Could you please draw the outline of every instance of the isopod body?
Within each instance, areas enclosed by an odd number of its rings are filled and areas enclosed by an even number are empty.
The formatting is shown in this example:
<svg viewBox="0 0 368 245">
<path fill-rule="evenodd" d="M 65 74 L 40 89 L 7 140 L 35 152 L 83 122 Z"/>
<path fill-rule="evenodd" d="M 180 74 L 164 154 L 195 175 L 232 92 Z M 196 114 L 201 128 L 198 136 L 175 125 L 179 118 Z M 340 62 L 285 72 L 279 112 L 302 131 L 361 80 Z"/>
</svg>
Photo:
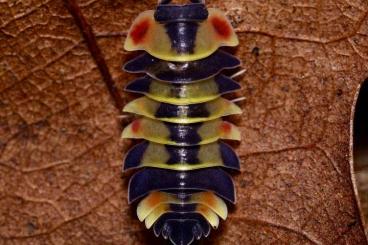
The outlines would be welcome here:
<svg viewBox="0 0 368 245">
<path fill-rule="evenodd" d="M 160 1 L 156 9 L 143 12 L 137 17 L 128 33 L 124 47 L 128 51 L 144 51 L 141 55 L 125 64 L 124 70 L 133 73 L 143 73 L 143 77 L 137 79 L 127 84 L 126 91 L 144 95 L 130 102 L 125 106 L 124 112 L 134 113 L 138 117 L 124 129 L 122 138 L 141 139 L 142 141 L 125 154 L 123 171 L 136 170 L 129 182 L 128 202 L 137 204 L 137 216 L 148 229 L 152 228 L 154 234 L 170 240 L 172 244 L 188 245 L 194 241 L 209 236 L 211 229 L 216 229 L 221 219 L 226 220 L 228 213 L 228 206 L 235 203 L 235 189 L 229 171 L 240 171 L 239 159 L 233 149 L 222 140 L 240 140 L 240 132 L 235 125 L 223 119 L 223 117 L 242 113 L 241 109 L 231 101 L 221 96 L 240 89 L 239 84 L 223 74 L 224 70 L 239 67 L 241 63 L 237 58 L 221 49 L 222 46 L 238 46 L 238 39 L 230 23 L 220 10 L 205 7 L 204 1 L 193 0 L 184 5 L 176 5 L 167 0 Z"/>
</svg>

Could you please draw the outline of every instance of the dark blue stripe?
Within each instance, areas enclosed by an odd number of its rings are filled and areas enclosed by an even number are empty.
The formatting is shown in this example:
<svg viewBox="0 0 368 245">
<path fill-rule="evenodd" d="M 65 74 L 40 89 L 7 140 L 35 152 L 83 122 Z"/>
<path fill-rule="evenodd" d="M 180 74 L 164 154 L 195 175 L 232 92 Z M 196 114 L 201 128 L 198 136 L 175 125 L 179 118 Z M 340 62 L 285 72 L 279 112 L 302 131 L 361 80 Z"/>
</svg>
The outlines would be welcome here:
<svg viewBox="0 0 368 245">
<path fill-rule="evenodd" d="M 178 163 L 194 165 L 200 163 L 200 159 L 198 159 L 198 153 L 201 146 L 198 145 L 194 146 L 189 146 L 185 147 L 179 146 L 165 145 L 166 150 L 170 157 L 166 164 L 176 164 Z M 124 171 L 133 168 L 137 168 L 141 167 L 141 161 L 144 154 L 149 144 L 148 140 L 141 143 L 134 146 L 126 155 L 124 166 Z M 222 167 L 235 170 L 240 170 L 240 164 L 239 159 L 236 154 L 234 150 L 228 145 L 220 141 L 218 144 L 224 166 Z"/>
<path fill-rule="evenodd" d="M 167 123 L 166 121 L 165 126 L 169 129 L 170 133 L 170 139 L 175 142 L 182 145 L 194 145 L 198 144 L 202 140 L 197 131 L 199 127 L 200 127 L 204 124 L 203 123 L 183 124 Z"/>
<path fill-rule="evenodd" d="M 128 152 L 125 157 L 123 171 L 127 170 L 128 169 L 135 168 L 139 166 L 141 162 L 143 156 L 146 150 L 149 145 L 149 141 L 145 141 L 141 143 L 136 145 L 128 151 Z"/>
<path fill-rule="evenodd" d="M 220 168 L 209 168 L 197 170 L 187 171 L 186 172 L 152 168 L 145 168 L 145 169 L 133 175 L 129 183 L 129 192 L 128 197 L 129 203 L 136 201 L 152 191 L 169 190 L 189 190 L 208 191 L 212 191 L 224 199 L 232 203 L 235 203 L 235 194 L 234 185 L 232 179 L 225 171 Z"/>
<path fill-rule="evenodd" d="M 171 204 L 173 203 L 169 204 L 170 208 L 171 211 L 174 212 L 194 212 L 196 210 L 197 204 L 193 203 L 195 204 Z"/>
<path fill-rule="evenodd" d="M 192 164 L 192 165 L 201 163 L 200 162 L 198 158 L 198 153 L 200 149 L 200 146 L 181 147 L 169 145 L 165 145 L 165 146 L 167 150 L 170 155 L 170 159 L 165 163 L 169 164 L 175 164 L 179 163 L 186 164 Z"/>
<path fill-rule="evenodd" d="M 223 94 L 237 90 L 241 88 L 241 87 L 238 82 L 236 82 L 230 78 L 223 75 L 220 75 L 215 77 L 215 81 L 217 84 L 218 88 L 218 92 L 219 94 Z"/>
<path fill-rule="evenodd" d="M 219 145 L 220 147 L 221 156 L 225 167 L 230 168 L 236 170 L 240 170 L 240 164 L 239 159 L 237 155 L 234 151 L 230 146 L 226 144 L 221 142 Z"/>
<path fill-rule="evenodd" d="M 164 234 L 166 234 L 169 229 L 171 228 L 170 223 L 172 221 L 182 221 L 186 220 L 194 222 L 199 226 L 201 234 L 206 237 L 210 234 L 211 227 L 210 225 L 203 216 L 197 213 L 188 213 L 184 214 L 180 213 L 166 213 L 160 217 L 156 222 L 153 227 L 154 232 L 157 237 L 161 235 L 164 230 Z"/>
<path fill-rule="evenodd" d="M 150 91 L 151 79 L 150 77 L 146 76 L 142 77 L 141 77 L 131 82 L 125 87 L 125 91 L 143 93 L 147 93 Z"/>
<path fill-rule="evenodd" d="M 229 69 L 238 67 L 240 65 L 240 61 L 234 56 L 218 49 L 215 53 L 204 59 L 188 62 L 170 62 L 158 59 L 146 53 L 132 60 L 125 64 L 124 68 L 127 72 L 138 73 L 147 73 L 152 77 L 162 81 L 166 81 L 174 83 L 189 83 L 194 81 L 201 80 L 214 76 L 224 69 Z"/>
<path fill-rule="evenodd" d="M 171 42 L 172 48 L 176 50 L 177 53 L 190 53 L 190 54 L 194 53 L 197 31 L 198 27 L 198 23 L 194 22 L 170 22 L 166 24 L 165 25 L 166 31 L 169 37 Z"/>
<path fill-rule="evenodd" d="M 165 1 L 159 5 L 156 9 L 154 16 L 156 21 L 160 22 L 183 21 L 191 21 L 196 22 L 206 20 L 208 17 L 208 12 L 205 5 L 200 3 L 189 4 L 185 5 L 164 5 L 172 1 Z M 197 0 L 192 2 L 198 2 Z"/>
<path fill-rule="evenodd" d="M 160 105 L 156 111 L 155 113 L 155 117 L 158 118 L 176 118 L 180 117 L 180 118 L 184 117 L 193 118 L 201 118 L 208 117 L 210 116 L 210 112 L 208 111 L 206 107 L 206 103 L 193 104 L 189 105 L 177 105 L 165 103 L 160 103 Z"/>
<path fill-rule="evenodd" d="M 216 76 L 214 80 L 218 88 L 218 92 L 219 94 L 223 94 L 231 92 L 237 90 L 241 88 L 240 83 L 236 82 L 230 78 L 221 74 Z M 149 93 L 150 91 L 150 87 L 152 83 L 152 79 L 148 76 L 144 76 L 137 79 L 131 82 L 125 87 L 125 91 L 140 93 Z M 183 90 L 187 89 L 184 85 L 176 83 L 175 84 L 171 84 L 172 87 L 170 93 L 170 97 L 181 98 L 182 98 L 181 94 L 183 94 Z"/>
</svg>

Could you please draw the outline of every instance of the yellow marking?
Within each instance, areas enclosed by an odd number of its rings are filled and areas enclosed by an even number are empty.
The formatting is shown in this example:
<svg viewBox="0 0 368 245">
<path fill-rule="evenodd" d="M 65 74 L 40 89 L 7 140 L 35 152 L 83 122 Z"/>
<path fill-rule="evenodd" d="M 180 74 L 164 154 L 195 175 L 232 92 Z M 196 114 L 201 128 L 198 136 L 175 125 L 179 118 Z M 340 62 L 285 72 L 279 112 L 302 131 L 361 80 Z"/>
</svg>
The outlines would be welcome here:
<svg viewBox="0 0 368 245">
<path fill-rule="evenodd" d="M 239 135 L 241 134 L 238 130 L 239 136 L 238 134 L 237 135 L 235 130 L 233 130 L 231 126 L 235 127 L 235 125 L 228 123 L 230 128 L 230 132 L 225 134 L 224 133 L 222 127 L 222 126 L 224 122 L 220 119 L 216 119 L 216 120 L 209 121 L 204 123 L 197 131 L 202 140 L 199 144 L 206 144 L 211 143 L 220 139 L 236 140 L 240 140 Z"/>
<path fill-rule="evenodd" d="M 239 114 L 243 113 L 242 112 L 241 108 L 234 103 L 221 97 L 220 98 L 211 102 L 206 103 L 206 107 L 208 111 L 209 111 L 211 115 L 214 114 L 219 116 L 217 117 L 222 117 L 232 115 Z"/>
<path fill-rule="evenodd" d="M 170 204 L 162 204 L 157 207 L 146 217 L 145 221 L 145 225 L 147 229 L 150 229 L 157 220 L 164 214 L 169 212 L 173 212 L 170 208 Z M 210 223 L 213 228 L 218 228 L 219 223 L 219 219 L 215 212 L 214 212 L 208 207 L 204 205 L 200 204 L 198 204 L 196 208 L 195 212 L 199 213 Z"/>
<path fill-rule="evenodd" d="M 180 86 L 176 86 L 168 82 L 155 81 L 155 80 L 152 81 L 150 87 L 149 92 L 144 94 L 149 97 L 158 101 L 172 104 L 181 105 L 200 103 L 206 102 L 214 99 L 220 96 L 218 93 L 218 86 L 213 77 L 208 79 L 187 84 L 181 84 Z"/>
<path fill-rule="evenodd" d="M 161 205 L 166 204 L 201 204 L 209 208 L 214 212 L 220 217 L 225 220 L 227 217 L 228 212 L 226 204 L 223 200 L 211 192 L 200 192 L 193 194 L 185 203 L 175 195 L 173 194 L 162 192 L 152 192 L 138 204 L 137 209 L 137 215 L 140 221 L 145 220 L 155 209 Z"/>
<path fill-rule="evenodd" d="M 196 212 L 197 212 L 204 216 L 207 221 L 209 222 L 214 229 L 217 229 L 219 225 L 219 218 L 211 209 L 206 206 L 199 204 L 198 204 L 196 208 Z"/>
<path fill-rule="evenodd" d="M 166 193 L 162 192 L 152 192 L 138 204 L 137 209 L 137 215 L 139 219 L 141 222 L 156 208 L 160 205 L 164 203 L 175 203 L 176 200 L 173 195 L 170 195 Z"/>
<path fill-rule="evenodd" d="M 169 204 L 164 204 L 160 205 L 156 208 L 146 217 L 145 221 L 145 225 L 147 229 L 150 229 L 155 222 L 164 214 L 167 212 L 170 212 L 170 209 Z"/>
<path fill-rule="evenodd" d="M 148 167 L 152 167 L 164 169 L 182 171 L 187 171 L 205 168 L 218 167 L 223 167 L 223 164 L 221 163 L 213 163 L 191 164 L 193 165 L 187 164 L 174 164 L 156 163 L 146 163 L 140 166 Z"/>
<path fill-rule="evenodd" d="M 145 93 L 146 96 L 150 98 L 161 102 L 178 105 L 186 105 L 193 104 L 202 103 L 213 100 L 221 96 L 219 94 L 208 96 L 204 97 L 206 96 L 195 98 L 196 97 L 190 98 L 179 98 L 181 99 L 170 97 L 165 97 L 157 95 Z"/>
<path fill-rule="evenodd" d="M 147 148 L 142 158 L 142 165 L 140 166 L 146 166 L 146 164 L 155 165 L 157 164 L 155 163 L 160 163 L 167 162 L 170 158 L 170 156 L 165 147 L 165 146 L 159 144 L 151 143 L 150 143 Z"/>
<path fill-rule="evenodd" d="M 125 106 L 123 110 L 124 112 L 128 112 L 147 117 L 153 119 L 157 119 L 168 122 L 186 124 L 207 121 L 230 115 L 241 114 L 242 112 L 240 108 L 237 105 L 230 101 L 221 97 L 211 101 L 205 103 L 205 106 L 209 112 L 210 116 L 208 117 L 187 117 L 188 108 L 184 106 L 178 107 L 180 117 L 172 118 L 156 118 L 155 114 L 160 105 L 160 102 L 155 101 L 146 97 L 142 97 L 132 101 Z"/>
<path fill-rule="evenodd" d="M 142 158 L 140 167 L 150 167 L 161 168 L 165 169 L 186 171 L 191 170 L 205 168 L 223 166 L 223 162 L 220 151 L 219 144 L 217 143 L 206 144 L 201 146 L 198 153 L 198 158 L 200 162 L 195 164 L 181 163 L 165 164 L 170 159 L 170 155 L 165 146 L 161 144 L 150 142 Z"/>
<path fill-rule="evenodd" d="M 154 114 L 154 113 L 158 108 L 160 104 L 152 100 L 148 99 L 145 97 L 141 97 L 139 98 L 134 100 L 125 105 L 124 109 L 123 107 L 123 112 L 128 112 L 140 115 L 151 115 L 150 118 L 152 118 Z"/>
<path fill-rule="evenodd" d="M 145 139 L 154 142 L 162 144 L 178 145 L 175 141 L 170 140 L 170 132 L 166 125 L 164 124 L 160 121 L 154 120 L 147 118 L 140 118 L 142 119 L 138 119 L 139 121 L 139 129 L 138 131 L 134 131 L 134 125 L 137 121 L 138 120 L 134 121 L 130 124 L 124 129 L 122 134 L 122 138 L 134 138 Z"/>
<path fill-rule="evenodd" d="M 122 138 L 128 138 L 143 139 L 160 144 L 182 146 L 188 145 L 185 143 L 180 143 L 170 140 L 170 131 L 166 125 L 160 121 L 147 118 L 142 118 L 134 121 L 130 124 L 124 129 L 122 134 Z M 219 119 L 205 122 L 197 131 L 202 140 L 196 144 L 200 145 L 212 143 L 216 141 L 221 138 L 223 139 L 236 140 L 240 140 L 240 132 L 233 124 L 227 123 L 229 126 L 229 132 L 224 133 L 221 125 L 223 125 L 223 121 Z"/>
<path fill-rule="evenodd" d="M 219 144 L 209 144 L 205 146 L 207 147 L 201 147 L 198 152 L 198 158 L 200 162 L 213 163 L 217 163 L 222 165 L 220 166 L 223 166 L 223 162 L 220 150 Z"/>
<path fill-rule="evenodd" d="M 219 125 L 220 129 L 219 130 L 221 133 L 221 139 L 233 140 L 240 141 L 241 139 L 241 133 L 237 126 L 234 125 L 234 124 L 227 122 L 226 123 L 230 128 L 229 132 L 223 129 L 222 125 Z"/>
<path fill-rule="evenodd" d="M 191 197 L 191 202 L 194 203 L 200 203 L 209 207 L 210 208 L 219 216 L 224 220 L 227 218 L 228 212 L 227 206 L 225 202 L 219 197 L 213 193 L 211 192 L 200 192 L 198 193 L 194 193 Z"/>
</svg>

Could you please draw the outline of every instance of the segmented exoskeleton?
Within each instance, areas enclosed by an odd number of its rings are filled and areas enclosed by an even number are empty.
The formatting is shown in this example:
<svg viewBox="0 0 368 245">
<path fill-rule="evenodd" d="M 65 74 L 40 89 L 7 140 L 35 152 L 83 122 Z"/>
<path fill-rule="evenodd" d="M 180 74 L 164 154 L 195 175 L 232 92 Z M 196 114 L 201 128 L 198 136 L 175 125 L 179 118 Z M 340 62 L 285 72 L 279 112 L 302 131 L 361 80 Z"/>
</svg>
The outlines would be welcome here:
<svg viewBox="0 0 368 245">
<path fill-rule="evenodd" d="M 222 74 L 222 70 L 238 67 L 241 61 L 218 48 L 222 46 L 238 46 L 238 40 L 230 23 L 221 11 L 212 8 L 207 9 L 203 1 L 192 1 L 185 5 L 176 5 L 167 0 L 160 1 L 156 9 L 141 13 L 134 22 L 129 32 L 124 46 L 127 51 L 144 50 L 143 54 L 124 65 L 125 71 L 135 73 L 146 73 L 144 76 L 128 84 L 125 90 L 145 95 L 125 105 L 124 111 L 140 116 L 123 130 L 123 138 L 143 139 L 144 141 L 133 147 L 125 156 L 124 171 L 131 169 L 140 169 L 132 177 L 129 184 L 129 203 L 138 202 L 137 214 L 140 221 L 144 221 L 147 228 L 152 228 L 156 236 L 161 236 L 175 244 L 187 245 L 198 239 L 209 236 L 211 228 L 217 228 L 220 219 L 226 219 L 228 211 L 227 205 L 235 202 L 235 191 L 233 182 L 227 171 L 232 170 L 239 171 L 239 160 L 233 149 L 221 140 L 240 140 L 240 132 L 236 126 L 222 119 L 222 117 L 241 113 L 241 109 L 231 101 L 220 96 L 240 89 L 239 84 Z"/>
</svg>

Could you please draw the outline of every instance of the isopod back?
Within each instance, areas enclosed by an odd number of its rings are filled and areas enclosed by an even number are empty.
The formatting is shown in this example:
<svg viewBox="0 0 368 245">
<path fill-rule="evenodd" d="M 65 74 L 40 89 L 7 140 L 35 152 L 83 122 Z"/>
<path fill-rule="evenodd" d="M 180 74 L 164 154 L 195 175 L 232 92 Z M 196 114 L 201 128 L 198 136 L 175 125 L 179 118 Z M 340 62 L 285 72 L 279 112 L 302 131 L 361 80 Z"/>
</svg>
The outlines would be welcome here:
<svg viewBox="0 0 368 245">
<path fill-rule="evenodd" d="M 153 230 L 154 234 L 170 240 L 172 244 L 189 244 L 196 240 L 209 236 L 211 229 L 217 229 L 221 219 L 226 220 L 228 213 L 228 206 L 236 202 L 234 183 L 229 173 L 240 170 L 239 160 L 233 149 L 223 141 L 230 140 L 240 141 L 240 133 L 237 127 L 223 118 L 230 115 L 241 114 L 241 109 L 233 102 L 222 96 L 240 89 L 239 84 L 223 74 L 224 70 L 240 67 L 240 60 L 220 48 L 225 46 L 232 47 L 238 45 L 238 39 L 229 21 L 221 11 L 206 7 L 204 1 L 191 1 L 184 5 L 172 4 L 170 0 L 159 1 L 155 10 L 149 10 L 140 14 L 133 23 L 128 33 L 124 47 L 128 51 L 142 51 L 143 53 L 124 65 L 124 70 L 133 73 L 140 73 L 144 75 L 126 85 L 126 91 L 144 95 L 128 103 L 124 108 L 124 112 L 133 113 L 137 117 L 124 129 L 122 137 L 142 140 L 125 154 L 123 171 L 136 170 L 129 181 L 128 202 L 137 204 L 137 217 L 147 228 Z"/>
</svg>

